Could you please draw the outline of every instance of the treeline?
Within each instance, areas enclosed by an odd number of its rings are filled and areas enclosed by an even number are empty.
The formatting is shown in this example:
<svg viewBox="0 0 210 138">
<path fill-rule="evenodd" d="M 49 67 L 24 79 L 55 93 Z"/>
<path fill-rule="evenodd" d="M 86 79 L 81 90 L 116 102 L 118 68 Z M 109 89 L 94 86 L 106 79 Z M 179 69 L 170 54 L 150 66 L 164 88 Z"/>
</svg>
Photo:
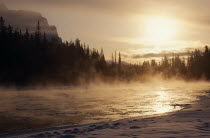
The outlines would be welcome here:
<svg viewBox="0 0 210 138">
<path fill-rule="evenodd" d="M 46 39 L 46 34 L 41 32 L 41 27 L 38 21 L 36 32 L 33 34 L 29 34 L 27 28 L 23 34 L 23 30 L 15 29 L 11 26 L 6 26 L 2 16 L 0 19 L 0 83 L 2 84 L 27 85 L 33 83 L 47 84 L 48 83 L 60 83 L 65 84 L 74 83 L 78 83 L 81 79 L 89 81 L 93 78 L 95 74 L 105 74 L 107 70 L 107 65 L 102 49 L 99 53 L 96 49 L 91 50 L 85 44 L 81 44 L 79 39 L 76 39 L 75 42 L 69 42 L 61 43 L 55 39 L 49 40 Z"/>
<path fill-rule="evenodd" d="M 113 76 L 117 76 L 117 79 L 128 80 L 143 80 L 143 81 L 148 78 L 154 77 L 156 75 L 160 75 L 164 78 L 166 79 L 175 78 L 179 78 L 187 80 L 196 80 L 201 79 L 210 80 L 210 51 L 208 47 L 209 46 L 205 46 L 205 50 L 203 51 L 198 50 L 200 49 L 196 49 L 188 54 L 189 55 L 185 57 L 181 57 L 178 55 L 174 54 L 170 57 L 165 56 L 159 61 L 154 60 L 146 61 L 140 64 L 122 64 L 121 61 L 121 57 L 119 52 L 119 60 L 117 64 L 116 60 L 117 62 L 116 55 L 116 51 L 113 59 L 113 54 L 112 57 L 112 64 L 109 68 L 113 74 Z"/>
<path fill-rule="evenodd" d="M 171 75 L 178 75 L 188 79 L 201 79 L 201 78 L 210 80 L 210 51 L 208 47 L 209 46 L 205 46 L 205 49 L 202 53 L 199 49 L 195 49 L 193 52 L 189 53 L 189 55 L 186 59 L 182 59 L 182 60 L 177 56 L 171 60 L 171 64 L 167 65 L 169 66 L 168 69 L 170 73 L 171 71 Z M 165 64 L 167 63 L 166 61 Z"/>
<path fill-rule="evenodd" d="M 209 80 L 210 78 L 210 51 L 208 47 L 209 46 L 205 46 L 205 50 L 203 52 L 198 49 L 193 50 L 195 51 L 189 52 L 189 55 L 186 57 L 182 57 L 182 58 L 178 55 L 172 55 L 171 59 L 165 56 L 160 62 L 158 62 L 154 60 L 148 61 L 144 61 L 142 65 L 143 69 L 146 74 L 153 74 L 151 75 L 157 74 L 161 74 L 163 77 L 168 78 L 176 77 L 185 79 L 189 80 L 190 79 L 204 79 Z"/>
<path fill-rule="evenodd" d="M 48 40 L 45 33 L 41 33 L 41 27 L 38 20 L 36 32 L 34 34 L 30 34 L 27 29 L 23 31 L 16 28 L 15 30 L 12 26 L 6 26 L 2 16 L 0 19 L 0 85 L 18 85 L 41 84 L 55 83 L 66 84 L 78 84 L 82 82 L 88 83 L 100 77 L 103 81 L 118 80 L 143 80 L 149 76 L 153 76 L 156 74 L 161 74 L 166 78 L 175 77 L 181 77 L 187 79 L 198 79 L 204 77 L 210 80 L 210 52 L 207 46 L 205 47 L 205 51 L 203 52 L 196 50 L 189 55 L 186 59 L 182 59 L 177 55 L 172 56 L 172 58 L 164 57 L 160 62 L 153 60 L 149 61 L 145 61 L 141 64 L 123 64 L 120 53 L 115 52 L 112 56 L 112 61 L 109 63 L 106 62 L 103 50 L 99 51 L 94 49 L 90 49 L 88 45 L 82 44 L 78 38 L 73 42 L 61 42 L 56 39 Z"/>
</svg>

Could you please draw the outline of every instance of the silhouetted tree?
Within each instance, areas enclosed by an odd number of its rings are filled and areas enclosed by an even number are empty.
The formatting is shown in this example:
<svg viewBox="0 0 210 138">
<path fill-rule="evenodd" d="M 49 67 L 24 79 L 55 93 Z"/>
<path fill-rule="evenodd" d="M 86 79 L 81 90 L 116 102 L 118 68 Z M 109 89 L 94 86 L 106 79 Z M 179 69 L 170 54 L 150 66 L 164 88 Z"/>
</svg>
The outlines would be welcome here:
<svg viewBox="0 0 210 138">
<path fill-rule="evenodd" d="M 37 47 L 39 44 L 40 46 L 41 36 L 41 32 L 40 21 L 38 20 L 36 29 L 35 34 L 35 39 Z"/>
<path fill-rule="evenodd" d="M 56 40 L 47 40 L 46 34 L 41 35 L 41 27 L 38 20 L 36 31 L 32 34 L 30 34 L 27 28 L 24 33 L 18 28 L 15 29 L 11 26 L 6 26 L 2 16 L 0 20 L 0 84 L 9 84 L 24 85 L 36 83 L 46 84 L 47 82 L 66 84 L 77 84 L 82 80 L 88 82 L 100 75 L 104 80 L 119 79 L 129 81 L 132 79 L 137 80 L 143 78 L 148 75 L 163 74 L 166 78 L 175 77 L 180 77 L 188 79 L 197 79 L 204 77 L 210 80 L 210 51 L 207 45 L 203 52 L 197 49 L 190 53 L 187 59 L 182 58 L 178 55 L 173 54 L 171 58 L 166 56 L 164 56 L 160 63 L 154 60 L 149 61 L 145 61 L 141 64 L 122 64 L 122 59 L 119 51 L 118 64 L 117 61 L 117 56 L 116 49 L 112 56 L 111 64 L 107 64 L 104 54 L 103 49 L 101 49 L 100 53 L 95 49 L 90 50 L 88 45 L 82 44 L 79 39 L 68 42 L 59 42 Z"/>
</svg>

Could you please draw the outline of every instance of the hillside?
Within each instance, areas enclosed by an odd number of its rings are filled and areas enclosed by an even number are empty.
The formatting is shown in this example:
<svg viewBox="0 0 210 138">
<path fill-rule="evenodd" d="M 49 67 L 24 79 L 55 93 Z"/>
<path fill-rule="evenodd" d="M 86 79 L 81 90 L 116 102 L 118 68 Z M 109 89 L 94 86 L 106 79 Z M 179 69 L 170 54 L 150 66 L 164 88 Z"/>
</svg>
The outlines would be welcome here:
<svg viewBox="0 0 210 138">
<path fill-rule="evenodd" d="M 52 40 L 50 39 L 55 39 L 59 41 L 61 41 L 61 39 L 58 35 L 56 27 L 48 24 L 48 20 L 39 13 L 37 12 L 21 10 L 10 10 L 2 3 L 0 3 L 0 16 L 2 16 L 6 21 L 7 26 L 8 24 L 14 27 L 15 28 L 21 29 L 22 31 L 26 30 L 27 27 L 30 33 L 34 33 L 36 29 L 36 26 L 38 19 L 40 22 L 42 34 L 43 33 L 45 32 L 47 36 L 47 39 Z"/>
</svg>

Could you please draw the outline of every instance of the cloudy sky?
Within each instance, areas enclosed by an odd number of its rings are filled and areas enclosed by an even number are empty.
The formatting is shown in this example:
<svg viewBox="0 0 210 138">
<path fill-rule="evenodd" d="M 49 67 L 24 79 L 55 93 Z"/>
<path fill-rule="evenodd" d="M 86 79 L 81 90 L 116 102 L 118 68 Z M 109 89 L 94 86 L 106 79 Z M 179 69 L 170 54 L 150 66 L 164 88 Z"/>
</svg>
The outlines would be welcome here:
<svg viewBox="0 0 210 138">
<path fill-rule="evenodd" d="M 73 40 L 76 38 L 80 38 L 84 42 L 98 49 L 103 48 L 107 57 L 110 58 L 112 53 L 115 49 L 122 52 L 125 61 L 138 62 L 140 58 L 157 58 L 165 54 L 167 55 L 171 53 L 180 53 L 180 55 L 184 55 L 189 50 L 196 48 L 201 48 L 210 43 L 210 14 L 209 10 L 210 0 L 3 0 L 9 9 L 26 10 L 38 11 L 45 17 L 46 17 L 51 25 L 56 25 L 60 36 L 65 40 Z"/>
</svg>

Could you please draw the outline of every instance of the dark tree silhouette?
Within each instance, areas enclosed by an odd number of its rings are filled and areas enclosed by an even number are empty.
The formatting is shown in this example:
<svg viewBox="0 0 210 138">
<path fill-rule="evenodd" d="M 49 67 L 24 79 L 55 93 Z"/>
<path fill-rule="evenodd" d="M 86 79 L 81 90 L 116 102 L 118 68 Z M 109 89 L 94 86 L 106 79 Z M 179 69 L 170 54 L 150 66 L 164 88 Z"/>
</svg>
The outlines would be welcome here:
<svg viewBox="0 0 210 138">
<path fill-rule="evenodd" d="M 203 53 L 197 49 L 192 52 L 189 52 L 189 56 L 185 59 L 173 54 L 172 58 L 165 56 L 159 63 L 155 60 L 145 61 L 141 64 L 125 64 L 122 62 L 121 53 L 119 53 L 118 62 L 117 61 L 117 55 L 116 50 L 112 53 L 111 64 L 107 63 L 102 48 L 100 53 L 95 49 L 90 50 L 89 47 L 81 43 L 79 39 L 68 42 L 60 42 L 55 39 L 47 40 L 47 37 L 45 33 L 41 34 L 41 29 L 40 22 L 38 21 L 36 30 L 34 34 L 29 33 L 27 28 L 24 33 L 17 28 L 15 29 L 11 26 L 6 26 L 3 17 L 0 17 L 0 85 L 15 85 L 44 84 L 52 83 L 67 84 L 79 84 L 79 82 L 83 82 L 87 83 L 100 76 L 102 80 L 107 81 L 118 79 L 127 81 L 134 80 L 141 80 L 145 78 L 145 76 L 157 74 L 162 74 L 165 78 L 176 77 L 181 77 L 185 79 L 198 79 L 203 78 L 210 79 L 210 51 L 207 45 Z"/>
</svg>

